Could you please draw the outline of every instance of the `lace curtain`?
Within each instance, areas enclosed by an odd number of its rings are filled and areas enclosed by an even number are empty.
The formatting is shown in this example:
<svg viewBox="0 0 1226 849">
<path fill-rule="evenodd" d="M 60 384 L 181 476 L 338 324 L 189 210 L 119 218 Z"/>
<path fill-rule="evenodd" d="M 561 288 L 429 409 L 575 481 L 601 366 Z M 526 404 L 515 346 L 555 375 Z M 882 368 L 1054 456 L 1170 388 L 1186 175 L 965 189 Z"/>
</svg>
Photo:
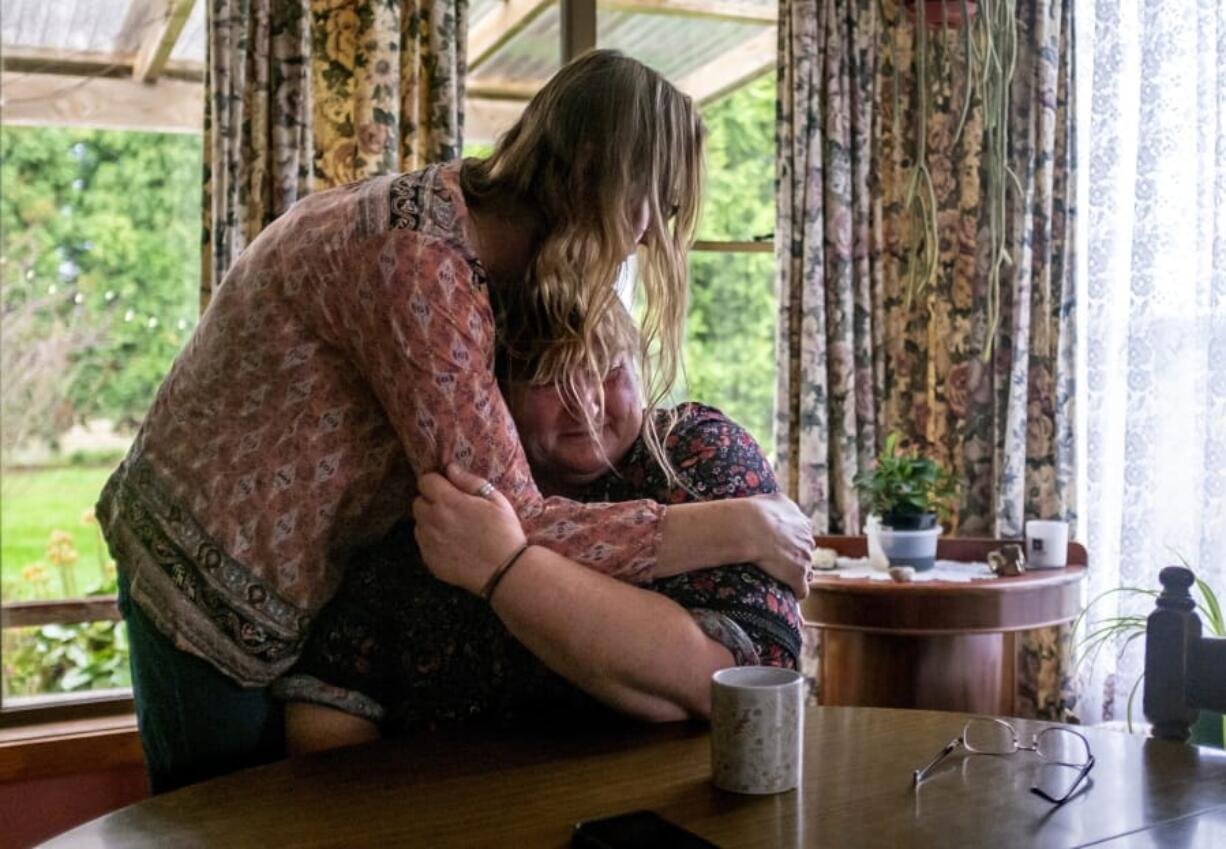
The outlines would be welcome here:
<svg viewBox="0 0 1226 849">
<path fill-rule="evenodd" d="M 1087 216 L 1083 299 L 1086 403 L 1083 531 L 1092 559 L 1091 596 L 1122 586 L 1157 588 L 1157 571 L 1183 558 L 1221 595 L 1226 589 L 1226 6 L 1219 0 L 1099 0 L 1083 13 L 1077 38 L 1080 150 L 1087 163 L 1079 193 Z M 1139 640 L 1121 658 L 1111 646 L 1082 668 L 1080 715 L 1087 722 L 1124 718 L 1127 697 L 1144 664 Z M 1117 593 L 1096 605 L 1099 618 L 1124 613 L 1148 614 L 1153 600 Z M 1132 715 L 1140 719 L 1139 696 Z"/>
</svg>

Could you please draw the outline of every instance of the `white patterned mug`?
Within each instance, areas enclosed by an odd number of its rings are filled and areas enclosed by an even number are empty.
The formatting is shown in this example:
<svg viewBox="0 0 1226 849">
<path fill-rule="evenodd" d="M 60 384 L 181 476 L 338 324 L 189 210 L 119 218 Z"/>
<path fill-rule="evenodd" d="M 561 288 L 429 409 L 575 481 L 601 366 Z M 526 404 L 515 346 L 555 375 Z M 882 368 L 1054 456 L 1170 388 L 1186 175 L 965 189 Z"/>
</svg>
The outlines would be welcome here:
<svg viewBox="0 0 1226 849">
<path fill-rule="evenodd" d="M 1067 565 L 1068 531 L 1068 523 L 1062 521 L 1030 520 L 1025 523 L 1026 549 L 1026 567 L 1031 568 L 1061 568 Z"/>
<path fill-rule="evenodd" d="M 712 677 L 711 738 L 712 781 L 719 788 L 737 793 L 766 794 L 783 792 L 799 787 L 803 757 L 804 679 L 798 671 L 771 667 L 741 666 L 718 670 Z"/>
</svg>

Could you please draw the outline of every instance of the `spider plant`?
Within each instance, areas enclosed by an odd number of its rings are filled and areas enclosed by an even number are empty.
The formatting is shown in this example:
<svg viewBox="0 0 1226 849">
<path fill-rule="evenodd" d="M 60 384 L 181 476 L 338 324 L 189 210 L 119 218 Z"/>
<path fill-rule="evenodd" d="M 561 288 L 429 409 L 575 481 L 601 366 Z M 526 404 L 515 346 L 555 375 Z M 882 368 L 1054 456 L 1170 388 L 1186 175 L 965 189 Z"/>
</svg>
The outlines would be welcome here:
<svg viewBox="0 0 1226 849">
<path fill-rule="evenodd" d="M 1106 648 L 1114 646 L 1118 660 L 1135 641 L 1145 636 L 1148 614 L 1152 607 L 1151 603 L 1145 613 L 1109 616 L 1091 621 L 1090 615 L 1093 609 L 1104 600 L 1113 596 L 1135 597 L 1142 596 L 1154 600 L 1161 594 L 1159 590 L 1128 586 L 1122 586 L 1101 593 L 1088 604 L 1074 623 L 1073 631 L 1075 635 L 1084 621 L 1088 623 L 1085 635 L 1079 639 L 1075 651 L 1075 672 L 1087 661 L 1092 668 L 1099 655 Z M 1221 602 L 1212 587 L 1198 576 L 1184 557 L 1176 554 L 1181 563 L 1194 574 L 1194 599 L 1197 612 L 1206 631 L 1213 636 L 1226 637 L 1226 619 Z M 1131 686 L 1126 705 L 1126 721 L 1129 732 L 1133 730 L 1132 717 L 1135 698 L 1144 679 L 1143 672 Z M 1226 716 L 1223 720 L 1223 735 L 1226 740 Z"/>
<path fill-rule="evenodd" d="M 1016 0 L 978 0 L 974 14 L 969 0 L 944 0 L 945 11 L 940 20 L 941 35 L 933 48 L 924 0 L 897 0 L 893 18 L 886 13 L 886 1 L 881 0 L 881 19 L 888 28 L 897 28 L 905 16 L 896 12 L 908 3 L 915 8 L 911 68 L 914 79 L 913 105 L 915 124 L 910 171 L 902 206 L 907 221 L 905 291 L 907 308 L 937 282 L 940 270 L 938 204 L 929 163 L 928 128 L 934 113 L 933 86 L 952 81 L 955 72 L 963 75 L 963 97 L 960 106 L 950 106 L 951 115 L 956 108 L 957 123 L 951 144 L 955 146 L 962 137 L 974 99 L 983 113 L 981 203 L 984 209 L 988 268 L 983 361 L 990 361 L 1000 321 L 1000 287 L 1003 268 L 1013 262 L 1007 248 L 1007 210 L 1010 191 L 1022 196 L 1020 182 L 1008 163 L 1010 91 L 1017 60 Z M 893 137 L 902 139 L 899 55 L 896 49 L 888 48 L 893 90 Z M 956 9 L 962 55 L 959 69 L 953 68 L 949 9 Z"/>
</svg>

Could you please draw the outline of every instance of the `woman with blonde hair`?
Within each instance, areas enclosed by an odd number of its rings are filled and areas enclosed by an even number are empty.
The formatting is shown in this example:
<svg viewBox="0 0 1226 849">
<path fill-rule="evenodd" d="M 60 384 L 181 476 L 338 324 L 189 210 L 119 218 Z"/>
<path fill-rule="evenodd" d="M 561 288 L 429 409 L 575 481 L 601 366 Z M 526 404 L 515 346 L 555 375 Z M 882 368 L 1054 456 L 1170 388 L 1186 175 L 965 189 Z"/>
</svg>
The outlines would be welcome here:
<svg viewBox="0 0 1226 849">
<path fill-rule="evenodd" d="M 788 500 L 776 495 L 665 507 L 649 500 L 592 505 L 540 496 L 492 371 L 496 306 L 527 298 L 544 306 L 541 331 L 563 343 L 534 378 L 557 381 L 571 404 L 602 366 L 593 330 L 614 302 L 613 284 L 621 262 L 641 244 L 646 306 L 642 326 L 649 417 L 676 373 L 685 306 L 686 255 L 699 203 L 703 130 L 692 103 L 657 74 L 616 52 L 596 51 L 569 63 L 541 90 L 490 157 L 373 179 L 306 197 L 265 230 L 236 261 L 158 392 L 134 445 L 103 491 L 97 513 L 120 571 L 120 607 L 128 624 L 137 715 L 153 789 L 158 792 L 278 756 L 283 752 L 282 716 L 267 687 L 294 664 L 317 613 L 336 591 L 351 557 L 408 515 L 422 475 L 447 469 L 455 479 L 481 478 L 480 494 L 502 493 L 517 517 L 527 540 L 604 574 L 636 584 L 698 568 L 750 561 L 802 593 L 812 540 L 808 522 Z M 492 577 L 506 564 L 505 536 L 474 531 L 474 568 Z M 664 459 L 657 435 L 651 453 Z"/>
<path fill-rule="evenodd" d="M 792 590 L 748 564 L 693 571 L 635 586 L 582 567 L 543 547 L 527 545 L 516 514 L 496 491 L 485 499 L 468 494 L 482 484 L 475 477 L 456 490 L 436 475 L 426 475 L 410 521 L 400 522 L 387 538 L 355 556 L 339 591 L 318 617 L 301 659 L 272 689 L 286 704 L 286 738 L 291 755 L 459 724 L 517 728 L 529 724 L 600 726 L 620 714 L 651 722 L 709 717 L 712 673 L 730 665 L 798 666 L 802 619 Z M 651 455 L 646 445 L 633 322 L 625 311 L 614 308 L 596 330 L 604 377 L 601 385 L 580 385 L 581 394 L 597 425 L 594 439 L 552 384 L 534 384 L 522 377 L 538 371 L 533 357 L 553 353 L 550 340 L 519 335 L 514 359 L 500 338 L 495 370 L 540 491 L 584 502 L 614 502 L 648 498 L 668 505 L 776 493 L 777 485 L 769 462 L 749 433 L 715 409 L 692 401 L 656 414 L 655 428 L 673 425 L 665 444 L 675 479 Z M 500 537 L 506 550 L 523 552 L 491 582 L 470 546 L 488 545 L 487 537 Z"/>
</svg>

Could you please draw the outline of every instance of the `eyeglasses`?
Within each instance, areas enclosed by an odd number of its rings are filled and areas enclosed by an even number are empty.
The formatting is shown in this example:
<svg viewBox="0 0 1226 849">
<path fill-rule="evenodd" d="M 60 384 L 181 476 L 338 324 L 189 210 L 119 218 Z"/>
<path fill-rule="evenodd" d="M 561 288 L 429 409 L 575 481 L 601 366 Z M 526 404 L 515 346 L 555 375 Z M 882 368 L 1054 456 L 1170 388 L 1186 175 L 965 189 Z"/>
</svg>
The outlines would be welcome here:
<svg viewBox="0 0 1226 849">
<path fill-rule="evenodd" d="M 1017 730 L 1005 721 L 992 719 L 973 719 L 965 725 L 960 736 L 951 741 L 933 760 L 913 773 L 913 783 L 917 788 L 943 760 L 960 748 L 972 754 L 995 755 L 1010 755 L 1020 751 L 1033 751 L 1042 761 L 1037 778 L 1031 789 L 1032 793 L 1056 805 L 1061 805 L 1072 797 L 1095 764 L 1088 741 L 1083 735 L 1070 729 L 1048 728 L 1033 737 L 1029 745 L 1021 742 Z"/>
</svg>

